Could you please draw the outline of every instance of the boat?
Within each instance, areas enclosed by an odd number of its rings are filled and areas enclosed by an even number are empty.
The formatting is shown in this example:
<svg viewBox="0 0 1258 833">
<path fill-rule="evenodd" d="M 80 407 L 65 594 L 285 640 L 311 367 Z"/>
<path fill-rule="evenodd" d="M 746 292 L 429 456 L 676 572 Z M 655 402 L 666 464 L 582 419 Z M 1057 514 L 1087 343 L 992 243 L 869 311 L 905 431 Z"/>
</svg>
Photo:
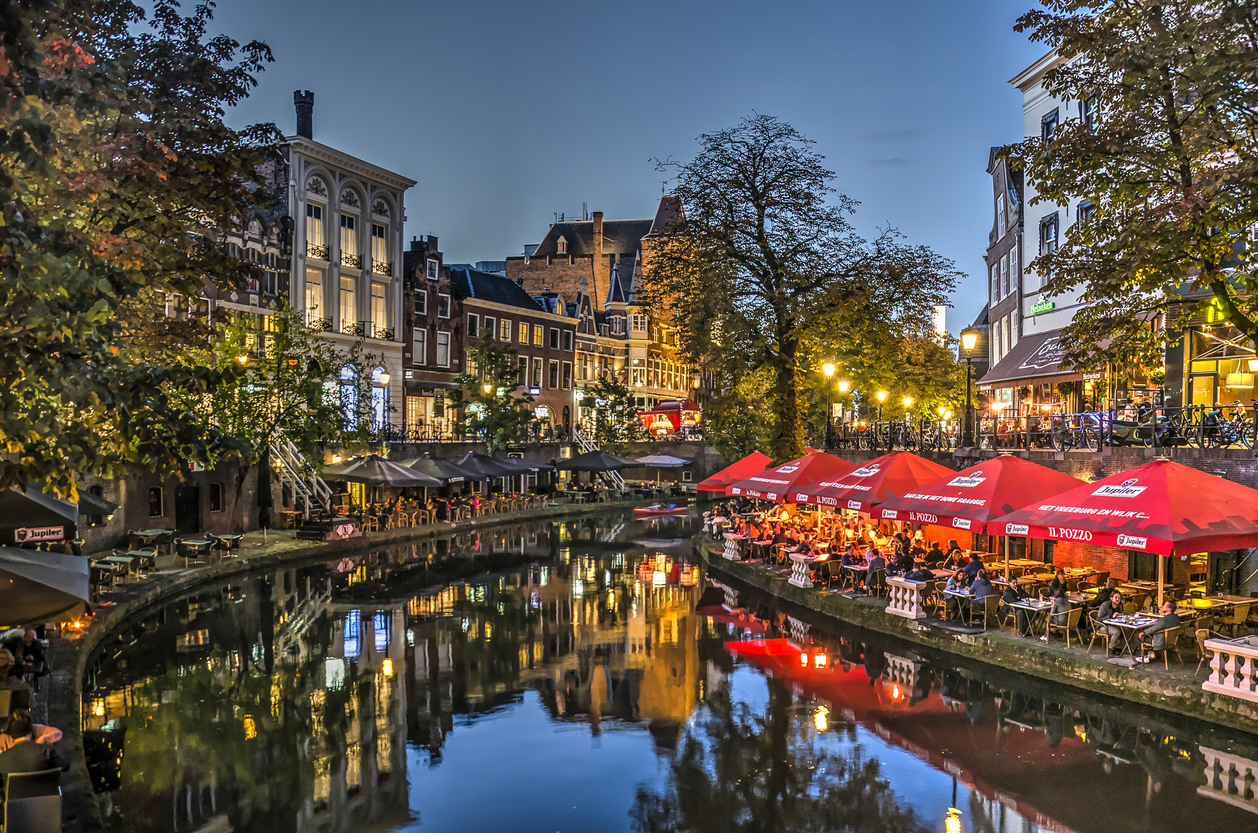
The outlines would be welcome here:
<svg viewBox="0 0 1258 833">
<path fill-rule="evenodd" d="M 689 505 L 666 504 L 657 503 L 641 507 L 637 507 L 632 511 L 636 517 L 677 516 L 689 514 Z"/>
</svg>

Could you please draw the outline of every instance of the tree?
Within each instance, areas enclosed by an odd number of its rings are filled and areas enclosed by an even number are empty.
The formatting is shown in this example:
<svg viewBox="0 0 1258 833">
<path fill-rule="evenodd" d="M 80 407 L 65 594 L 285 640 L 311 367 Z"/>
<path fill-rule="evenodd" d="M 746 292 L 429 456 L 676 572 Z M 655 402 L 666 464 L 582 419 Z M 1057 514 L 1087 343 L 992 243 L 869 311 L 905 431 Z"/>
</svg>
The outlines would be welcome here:
<svg viewBox="0 0 1258 833">
<path fill-rule="evenodd" d="M 1030 265 L 1038 274 L 1050 276 L 1047 289 L 1055 295 L 1079 291 L 1080 308 L 1067 331 L 1067 361 L 1081 369 L 1101 369 L 1107 361 L 1159 366 L 1165 330 L 1156 322 L 1160 313 L 1172 312 L 1165 327 L 1180 329 L 1192 314 L 1207 311 L 1211 320 L 1227 320 L 1250 339 L 1258 338 L 1258 321 L 1252 295 L 1258 286 L 1258 263 L 1246 238 L 1258 218 L 1253 182 L 1258 178 L 1258 89 L 1252 82 L 1258 67 L 1258 23 L 1249 0 L 1162 1 L 1041 0 L 1043 6 L 1020 17 L 1016 28 L 1054 49 L 1061 60 L 1045 74 L 1045 89 L 1077 107 L 1081 118 L 1063 121 L 1050 136 L 1032 137 L 1005 150 L 1038 193 L 1034 201 L 1068 206 L 1076 198 L 1087 207 L 1057 250 L 1043 254 Z"/>
<path fill-rule="evenodd" d="M 645 298 L 656 314 L 674 318 L 681 335 L 681 349 L 690 361 L 716 368 L 730 384 L 752 370 L 769 369 L 773 378 L 769 420 L 772 456 L 787 460 L 803 452 L 805 409 L 801 394 L 807 370 L 816 363 L 818 339 L 825 331 L 876 333 L 880 339 L 927 333 L 935 305 L 945 304 L 958 274 L 950 263 L 924 247 L 906 246 L 893 228 L 882 229 L 872 241 L 864 240 L 848 222 L 858 203 L 833 189 L 834 176 L 806 137 L 775 117 L 756 115 L 728 129 L 700 136 L 701 152 L 689 163 L 662 162 L 659 167 L 676 173 L 683 215 L 645 259 Z"/>
<path fill-rule="evenodd" d="M 533 421 L 533 412 L 525 406 L 534 400 L 529 394 L 516 394 L 521 382 L 517 351 L 508 344 L 497 342 L 488 336 L 470 352 L 468 372 L 455 376 L 455 381 L 461 388 L 451 398 L 451 408 L 465 409 L 467 429 L 472 435 L 484 435 L 489 455 L 505 448 L 508 443 L 519 436 L 525 427 Z"/>
<path fill-rule="evenodd" d="M 767 368 L 743 374 L 730 389 L 714 397 L 703 409 L 703 426 L 705 439 L 727 460 L 740 459 L 755 451 L 768 448 L 770 424 L 764 416 L 771 411 L 771 374 Z"/>
<path fill-rule="evenodd" d="M 586 386 L 582 403 L 586 426 L 590 433 L 592 441 L 601 448 L 617 454 L 622 453 L 630 443 L 642 439 L 644 434 L 642 423 L 638 415 L 638 409 L 635 396 L 627 383 L 626 372 L 606 372 L 594 383 Z"/>
<path fill-rule="evenodd" d="M 131 461 L 166 471 L 187 460 L 206 461 L 230 447 L 226 437 L 179 406 L 184 394 L 207 394 L 223 380 L 216 369 L 198 366 L 155 344 L 164 331 L 148 330 L 145 339 L 123 340 L 126 316 L 142 304 L 174 297 L 197 298 L 205 277 L 222 286 L 239 285 L 242 268 L 204 230 L 230 227 L 271 197 L 260 189 L 257 171 L 277 133 L 267 125 L 235 130 L 223 124 L 223 112 L 245 99 L 271 55 L 265 44 L 209 35 L 210 5 L 200 5 L 185 18 L 172 0 L 155 0 L 146 12 L 126 0 L 40 0 L 0 6 L 0 305 L 7 311 L 0 338 L 0 441 L 7 456 L 0 486 L 35 484 L 72 494 L 78 474 L 117 474 Z"/>
</svg>

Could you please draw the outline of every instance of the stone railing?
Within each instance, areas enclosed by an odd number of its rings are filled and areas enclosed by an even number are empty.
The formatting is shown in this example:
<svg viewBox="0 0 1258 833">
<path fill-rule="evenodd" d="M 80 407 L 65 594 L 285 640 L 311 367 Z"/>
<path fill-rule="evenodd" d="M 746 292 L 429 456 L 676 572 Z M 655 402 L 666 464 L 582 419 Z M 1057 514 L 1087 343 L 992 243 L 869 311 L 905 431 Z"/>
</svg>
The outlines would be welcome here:
<svg viewBox="0 0 1258 833">
<path fill-rule="evenodd" d="M 1258 635 L 1233 640 L 1211 639 L 1204 641 L 1204 647 L 1213 653 L 1210 663 L 1211 675 L 1202 683 L 1202 689 L 1258 703 Z"/>
<path fill-rule="evenodd" d="M 723 534 L 725 542 L 723 556 L 726 560 L 737 561 L 741 561 L 740 544 L 744 537 L 727 532 Z"/>
<path fill-rule="evenodd" d="M 891 577 L 886 580 L 889 590 L 889 603 L 886 609 L 887 613 L 911 619 L 924 619 L 928 616 L 925 607 L 925 602 L 933 588 L 933 582 L 916 582 L 897 577 Z"/>
<path fill-rule="evenodd" d="M 815 561 L 812 557 L 791 554 L 791 575 L 787 583 L 802 588 L 810 588 L 814 586 L 811 577 L 811 568 Z"/>
</svg>

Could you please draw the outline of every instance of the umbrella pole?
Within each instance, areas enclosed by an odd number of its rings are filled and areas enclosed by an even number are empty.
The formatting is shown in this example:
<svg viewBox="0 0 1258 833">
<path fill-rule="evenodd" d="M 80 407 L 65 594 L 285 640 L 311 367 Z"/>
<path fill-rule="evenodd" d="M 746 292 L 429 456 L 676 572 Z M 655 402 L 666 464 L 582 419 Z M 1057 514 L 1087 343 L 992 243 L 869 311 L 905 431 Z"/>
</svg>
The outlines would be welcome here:
<svg viewBox="0 0 1258 833">
<path fill-rule="evenodd" d="M 1009 538 L 1007 534 L 1006 536 L 1003 536 L 1004 552 L 1004 576 L 1006 583 L 1009 581 Z"/>
<path fill-rule="evenodd" d="M 1159 615 L 1162 608 L 1163 603 L 1165 564 L 1165 560 L 1166 556 L 1158 555 L 1158 609 Z"/>
</svg>

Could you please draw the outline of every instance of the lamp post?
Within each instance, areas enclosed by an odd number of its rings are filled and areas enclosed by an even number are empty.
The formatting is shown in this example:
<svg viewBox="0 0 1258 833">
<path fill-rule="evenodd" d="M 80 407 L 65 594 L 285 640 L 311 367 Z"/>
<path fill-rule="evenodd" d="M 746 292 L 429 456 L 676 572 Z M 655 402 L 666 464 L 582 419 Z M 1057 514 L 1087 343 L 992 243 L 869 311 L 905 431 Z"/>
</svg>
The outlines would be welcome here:
<svg viewBox="0 0 1258 833">
<path fill-rule="evenodd" d="M 835 365 L 832 363 L 827 363 L 823 365 L 823 373 L 826 379 L 827 405 L 825 417 L 825 427 L 823 435 L 823 449 L 829 447 L 829 438 L 832 409 L 831 396 L 831 379 L 835 371 Z"/>
<path fill-rule="evenodd" d="M 905 396 L 903 400 L 905 411 L 905 419 L 907 423 L 910 417 L 910 411 L 913 401 L 914 401 L 912 397 Z"/>
<path fill-rule="evenodd" d="M 879 403 L 878 412 L 878 421 L 882 422 L 882 406 L 888 395 L 886 391 L 878 391 L 876 396 Z"/>
<path fill-rule="evenodd" d="M 971 392 L 973 352 L 980 334 L 977 328 L 967 327 L 961 331 L 960 336 L 961 346 L 964 353 L 967 365 L 966 382 L 966 398 L 962 434 L 961 447 L 972 448 L 974 444 L 972 398 Z"/>
</svg>

